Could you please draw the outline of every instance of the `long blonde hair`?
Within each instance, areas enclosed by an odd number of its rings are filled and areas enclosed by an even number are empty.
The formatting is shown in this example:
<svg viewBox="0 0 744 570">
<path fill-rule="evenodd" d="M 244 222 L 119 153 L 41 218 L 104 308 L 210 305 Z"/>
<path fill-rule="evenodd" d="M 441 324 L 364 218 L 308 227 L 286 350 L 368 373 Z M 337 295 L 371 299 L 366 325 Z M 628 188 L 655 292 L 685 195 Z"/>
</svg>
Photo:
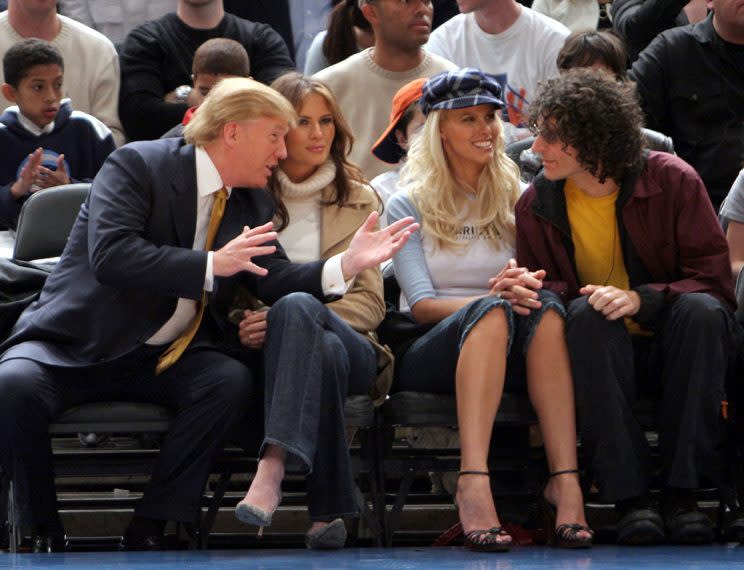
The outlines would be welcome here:
<svg viewBox="0 0 744 570">
<path fill-rule="evenodd" d="M 423 230 L 434 237 L 439 248 L 458 247 L 463 244 L 455 238 L 459 226 L 462 203 L 461 184 L 456 181 L 449 166 L 440 135 L 441 110 L 431 110 L 420 134 L 414 138 L 408 153 L 408 158 L 401 174 L 401 185 L 408 193 L 420 213 Z M 515 241 L 515 223 L 514 208 L 520 194 L 518 166 L 506 155 L 501 122 L 497 116 L 499 129 L 492 158 L 481 173 L 476 190 L 476 200 L 472 203 L 472 211 L 478 216 L 471 222 L 486 234 L 498 249 L 501 240 L 513 245 Z"/>
</svg>

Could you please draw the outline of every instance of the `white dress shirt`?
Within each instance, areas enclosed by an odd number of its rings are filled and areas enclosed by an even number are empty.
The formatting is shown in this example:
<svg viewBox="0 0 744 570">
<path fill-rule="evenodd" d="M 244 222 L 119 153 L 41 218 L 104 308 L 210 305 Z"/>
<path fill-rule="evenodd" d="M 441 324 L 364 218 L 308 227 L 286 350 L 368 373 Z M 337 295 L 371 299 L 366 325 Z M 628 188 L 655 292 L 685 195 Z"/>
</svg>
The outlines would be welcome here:
<svg viewBox="0 0 744 570">
<path fill-rule="evenodd" d="M 224 186 L 220 175 L 209 156 L 203 148 L 196 147 L 195 153 L 197 188 L 197 210 L 196 225 L 192 250 L 203 250 L 206 242 L 208 226 L 215 194 Z M 169 343 L 178 338 L 189 325 L 195 317 L 197 308 L 197 301 L 192 299 L 179 298 L 175 312 L 167 322 L 148 340 L 146 344 L 156 345 Z M 214 281 L 213 268 L 213 259 L 214 251 L 209 251 L 208 255 L 205 273 L 204 290 L 208 292 L 212 291 Z M 232 187 L 226 187 L 228 192 L 228 200 L 232 190 Z"/>
<path fill-rule="evenodd" d="M 220 174 L 204 148 L 196 147 L 195 154 L 197 189 L 197 217 L 192 250 L 203 250 L 206 242 L 208 226 L 215 194 L 224 186 Z M 185 331 L 196 315 L 197 301 L 192 299 L 179 298 L 174 314 L 146 343 L 150 345 L 168 344 L 180 336 Z M 341 253 L 328 260 L 324 265 L 321 277 L 322 292 L 327 296 L 343 295 L 353 281 L 344 282 L 341 267 Z M 204 291 L 212 292 L 214 282 L 213 267 L 213 259 L 214 251 L 209 251 L 205 272 Z M 226 186 L 229 198 L 233 189 Z"/>
</svg>

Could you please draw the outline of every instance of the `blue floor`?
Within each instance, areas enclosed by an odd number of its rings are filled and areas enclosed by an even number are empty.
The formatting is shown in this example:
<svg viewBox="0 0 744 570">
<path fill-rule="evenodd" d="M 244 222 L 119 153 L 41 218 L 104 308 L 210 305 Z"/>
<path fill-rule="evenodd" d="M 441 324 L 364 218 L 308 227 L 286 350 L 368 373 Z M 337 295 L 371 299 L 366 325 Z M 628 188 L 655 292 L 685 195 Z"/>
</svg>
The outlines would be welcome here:
<svg viewBox="0 0 744 570">
<path fill-rule="evenodd" d="M 195 552 L 131 553 L 104 552 L 42 555 L 20 554 L 0 554 L 0 569 L 31 568 L 35 570 L 69 569 L 118 569 L 129 568 L 167 570 L 207 570 L 250 569 L 273 570 L 277 569 L 310 570 L 354 569 L 367 570 L 418 570 L 443 569 L 474 570 L 573 569 L 586 570 L 622 568 L 626 570 L 632 569 L 657 570 L 675 568 L 709 570 L 724 568 L 744 568 L 744 546 L 717 545 L 710 547 L 686 547 L 620 548 L 612 546 L 599 546 L 587 551 L 568 551 L 551 549 L 546 547 L 524 547 L 508 553 L 488 554 L 471 553 L 459 548 L 437 548 L 347 549 L 336 552 L 311 552 L 304 550 L 242 550 Z"/>
</svg>

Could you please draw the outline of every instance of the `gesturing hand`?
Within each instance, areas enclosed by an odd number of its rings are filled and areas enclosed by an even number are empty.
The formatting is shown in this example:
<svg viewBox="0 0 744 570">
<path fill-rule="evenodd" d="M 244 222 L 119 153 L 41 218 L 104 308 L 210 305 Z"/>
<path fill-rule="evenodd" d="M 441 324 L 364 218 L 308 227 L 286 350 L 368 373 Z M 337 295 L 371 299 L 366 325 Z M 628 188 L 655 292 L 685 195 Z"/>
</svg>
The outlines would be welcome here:
<svg viewBox="0 0 744 570">
<path fill-rule="evenodd" d="M 273 231 L 273 223 L 269 222 L 264 225 L 253 228 L 246 226 L 240 234 L 214 253 L 213 260 L 213 275 L 222 277 L 231 276 L 240 271 L 247 271 L 263 277 L 269 270 L 258 266 L 252 262 L 252 258 L 274 253 L 276 249 L 275 245 L 265 246 L 261 245 L 276 240 L 278 234 Z"/>
<path fill-rule="evenodd" d="M 413 217 L 405 217 L 382 229 L 375 231 L 380 215 L 376 212 L 372 212 L 355 234 L 348 248 L 342 255 L 341 264 L 344 280 L 349 280 L 366 269 L 377 266 L 382 262 L 391 258 L 404 246 L 411 234 L 419 229 L 419 224 L 414 222 Z"/>
<path fill-rule="evenodd" d="M 34 152 L 28 155 L 28 160 L 22 169 L 17 180 L 11 187 L 10 191 L 14 198 L 18 199 L 22 198 L 25 194 L 39 190 L 42 187 L 35 187 L 34 184 L 39 175 L 39 170 L 42 160 L 43 148 L 37 148 Z"/>
<path fill-rule="evenodd" d="M 61 185 L 69 184 L 70 180 L 64 165 L 64 154 L 60 154 L 56 161 L 56 170 L 52 170 L 43 166 L 39 166 L 38 170 L 38 174 L 35 181 L 35 185 L 42 189 L 48 188 Z"/>
<path fill-rule="evenodd" d="M 601 286 L 589 284 L 579 290 L 580 295 L 589 295 L 588 302 L 595 310 L 600 312 L 605 316 L 607 320 L 616 320 L 622 317 L 629 317 L 635 315 L 640 309 L 641 302 L 640 297 L 637 292 L 633 291 L 623 290 L 613 286 Z"/>
<path fill-rule="evenodd" d="M 267 325 L 267 318 L 268 310 L 253 311 L 245 310 L 243 319 L 239 325 L 239 338 L 242 345 L 254 349 L 258 349 L 262 348 L 264 343 Z"/>
</svg>

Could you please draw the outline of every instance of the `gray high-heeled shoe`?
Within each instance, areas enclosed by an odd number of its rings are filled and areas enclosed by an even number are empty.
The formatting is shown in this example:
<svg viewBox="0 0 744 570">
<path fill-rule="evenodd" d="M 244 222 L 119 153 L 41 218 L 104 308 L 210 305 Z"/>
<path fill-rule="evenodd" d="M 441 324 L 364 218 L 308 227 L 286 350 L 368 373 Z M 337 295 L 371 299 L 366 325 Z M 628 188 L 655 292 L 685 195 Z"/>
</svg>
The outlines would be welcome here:
<svg viewBox="0 0 744 570">
<path fill-rule="evenodd" d="M 244 499 L 236 506 L 235 515 L 241 522 L 248 524 L 254 525 L 259 527 L 258 536 L 261 537 L 263 533 L 263 528 L 271 525 L 274 512 L 276 511 L 276 507 L 272 512 L 267 512 L 255 506 L 248 503 Z M 277 509 L 283 497 L 279 495 L 279 500 L 277 504 Z"/>
<path fill-rule="evenodd" d="M 308 531 L 305 535 L 305 544 L 308 549 L 318 549 L 329 550 L 342 548 L 345 544 L 347 537 L 347 531 L 344 521 L 340 518 L 336 518 L 326 526 L 312 533 Z"/>
</svg>

